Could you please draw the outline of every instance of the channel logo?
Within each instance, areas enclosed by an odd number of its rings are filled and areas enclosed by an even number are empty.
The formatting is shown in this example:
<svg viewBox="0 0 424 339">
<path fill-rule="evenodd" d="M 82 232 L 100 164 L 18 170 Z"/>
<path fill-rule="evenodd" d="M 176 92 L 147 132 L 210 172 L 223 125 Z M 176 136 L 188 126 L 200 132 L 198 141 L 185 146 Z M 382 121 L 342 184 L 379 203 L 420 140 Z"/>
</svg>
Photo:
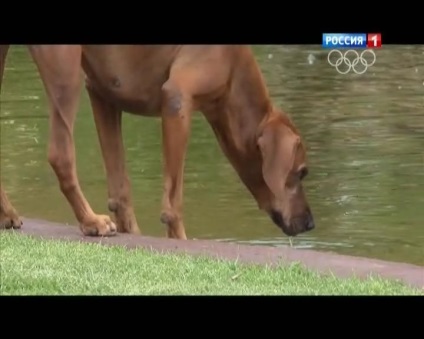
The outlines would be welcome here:
<svg viewBox="0 0 424 339">
<path fill-rule="evenodd" d="M 380 33 L 367 33 L 369 34 L 361 33 L 323 33 L 322 42 L 322 47 L 330 49 L 340 49 L 344 48 L 351 49 L 379 48 L 382 46 L 381 35 Z"/>
</svg>

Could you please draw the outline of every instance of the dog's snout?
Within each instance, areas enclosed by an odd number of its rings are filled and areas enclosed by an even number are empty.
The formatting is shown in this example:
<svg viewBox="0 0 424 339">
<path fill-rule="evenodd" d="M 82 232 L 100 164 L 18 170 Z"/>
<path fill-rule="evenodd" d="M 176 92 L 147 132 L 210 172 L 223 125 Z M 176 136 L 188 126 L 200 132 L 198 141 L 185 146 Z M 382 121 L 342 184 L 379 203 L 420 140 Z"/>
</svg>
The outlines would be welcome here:
<svg viewBox="0 0 424 339">
<path fill-rule="evenodd" d="M 309 231 L 314 229 L 315 228 L 315 224 L 312 216 L 309 216 L 308 220 L 307 220 L 305 228 Z"/>
<path fill-rule="evenodd" d="M 284 223 L 283 217 L 281 213 L 275 210 L 273 210 L 270 212 L 270 216 L 272 220 L 277 226 L 281 227 L 285 224 Z"/>
<path fill-rule="evenodd" d="M 295 236 L 300 233 L 311 231 L 315 228 L 315 223 L 313 218 L 310 213 L 306 217 L 302 217 L 292 218 L 290 223 L 286 223 L 283 217 L 282 213 L 276 210 L 272 210 L 268 213 L 274 223 L 280 228 L 281 228 L 284 233 L 289 236 Z"/>
</svg>

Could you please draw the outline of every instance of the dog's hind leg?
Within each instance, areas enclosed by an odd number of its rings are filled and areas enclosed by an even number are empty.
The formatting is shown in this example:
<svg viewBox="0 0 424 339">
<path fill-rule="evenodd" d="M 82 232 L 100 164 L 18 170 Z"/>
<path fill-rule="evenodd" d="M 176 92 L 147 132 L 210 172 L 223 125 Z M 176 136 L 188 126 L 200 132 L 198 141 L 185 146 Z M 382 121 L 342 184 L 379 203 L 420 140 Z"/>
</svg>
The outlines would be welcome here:
<svg viewBox="0 0 424 339">
<path fill-rule="evenodd" d="M 16 210 L 12 205 L 4 189 L 0 177 L 0 228 L 21 228 L 22 223 Z M 6 58 L 9 47 L 8 45 L 0 45 L 0 94 L 1 96 L 1 91 L 4 71 Z"/>
<path fill-rule="evenodd" d="M 37 66 L 47 94 L 50 110 L 50 127 L 48 159 L 58 179 L 61 190 L 71 206 L 84 235 L 97 236 L 107 236 L 116 234 L 116 226 L 111 220 L 109 216 L 95 214 L 86 199 L 81 189 L 77 174 L 73 133 L 75 119 L 78 108 L 82 81 L 81 76 L 81 45 L 47 45 L 45 46 L 30 46 L 30 52 Z"/>
<path fill-rule="evenodd" d="M 115 221 L 117 225 L 118 232 L 123 232 L 135 234 L 140 234 L 133 208 L 130 186 L 130 183 L 126 169 L 124 147 L 122 137 L 122 111 L 118 110 L 111 104 L 106 101 L 94 91 L 90 87 L 88 82 L 86 86 L 88 93 L 92 108 L 106 171 L 108 186 L 108 209 L 115 214 Z"/>
<path fill-rule="evenodd" d="M 22 222 L 17 212 L 10 202 L 1 182 L 0 183 L 0 229 L 5 228 L 21 228 Z"/>
</svg>

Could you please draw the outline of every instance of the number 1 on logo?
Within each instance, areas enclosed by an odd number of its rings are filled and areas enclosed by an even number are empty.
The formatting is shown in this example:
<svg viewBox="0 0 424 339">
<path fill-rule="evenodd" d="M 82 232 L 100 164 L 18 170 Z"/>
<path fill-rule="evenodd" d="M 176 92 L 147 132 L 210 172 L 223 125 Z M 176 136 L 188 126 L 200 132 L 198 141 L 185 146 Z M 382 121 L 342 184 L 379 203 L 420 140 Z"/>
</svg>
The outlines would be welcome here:
<svg viewBox="0 0 424 339">
<path fill-rule="evenodd" d="M 381 35 L 382 34 L 378 33 L 367 34 L 367 47 L 370 48 L 381 48 L 382 43 L 381 39 Z"/>
</svg>

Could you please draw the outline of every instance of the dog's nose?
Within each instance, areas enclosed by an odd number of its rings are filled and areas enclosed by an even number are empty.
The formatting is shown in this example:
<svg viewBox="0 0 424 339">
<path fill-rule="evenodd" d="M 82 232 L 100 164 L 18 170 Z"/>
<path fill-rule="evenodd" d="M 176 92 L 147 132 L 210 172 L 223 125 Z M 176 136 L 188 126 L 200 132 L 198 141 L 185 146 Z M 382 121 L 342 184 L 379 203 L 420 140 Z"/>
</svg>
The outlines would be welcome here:
<svg viewBox="0 0 424 339">
<path fill-rule="evenodd" d="M 306 230 L 309 231 L 314 229 L 315 228 L 315 224 L 314 221 L 312 217 L 309 217 L 307 222 L 306 225 Z"/>
</svg>

